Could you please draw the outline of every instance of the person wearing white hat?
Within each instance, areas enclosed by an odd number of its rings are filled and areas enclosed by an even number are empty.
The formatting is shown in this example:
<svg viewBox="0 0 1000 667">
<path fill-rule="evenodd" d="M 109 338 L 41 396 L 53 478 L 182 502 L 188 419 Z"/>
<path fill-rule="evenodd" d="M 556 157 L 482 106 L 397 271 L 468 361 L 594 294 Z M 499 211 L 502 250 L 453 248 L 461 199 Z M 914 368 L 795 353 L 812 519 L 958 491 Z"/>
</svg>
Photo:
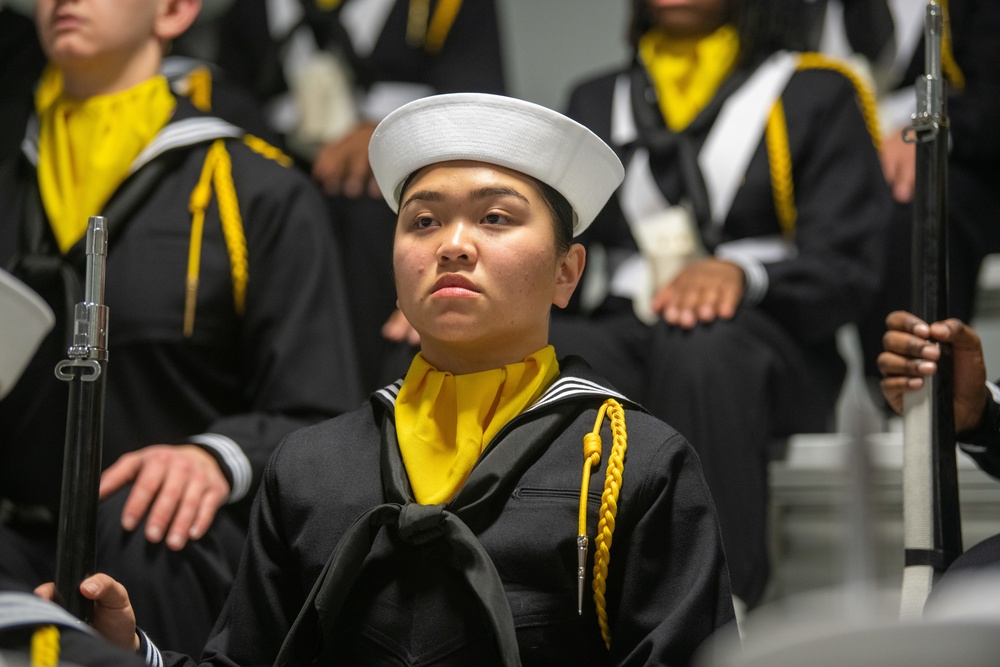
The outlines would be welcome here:
<svg viewBox="0 0 1000 667">
<path fill-rule="evenodd" d="M 400 307 L 421 336 L 421 350 L 403 379 L 373 394 L 370 406 L 289 436 L 271 459 L 256 500 L 248 544 L 233 592 L 203 658 L 204 664 L 612 665 L 687 664 L 700 642 L 733 619 L 729 580 L 713 505 L 693 451 L 680 434 L 607 385 L 581 359 L 558 359 L 547 342 L 549 310 L 568 301 L 583 269 L 584 251 L 571 237 L 588 226 L 622 178 L 622 167 L 609 148 L 582 126 L 553 111 L 519 100 L 489 95 L 457 94 L 427 98 L 399 108 L 380 124 L 370 144 L 371 161 L 383 195 L 397 214 L 393 264 Z M 168 664 L 185 664 L 189 657 L 158 653 L 134 624 L 122 586 L 99 574 L 85 593 L 97 600 L 97 624 L 120 643 Z"/>
</svg>

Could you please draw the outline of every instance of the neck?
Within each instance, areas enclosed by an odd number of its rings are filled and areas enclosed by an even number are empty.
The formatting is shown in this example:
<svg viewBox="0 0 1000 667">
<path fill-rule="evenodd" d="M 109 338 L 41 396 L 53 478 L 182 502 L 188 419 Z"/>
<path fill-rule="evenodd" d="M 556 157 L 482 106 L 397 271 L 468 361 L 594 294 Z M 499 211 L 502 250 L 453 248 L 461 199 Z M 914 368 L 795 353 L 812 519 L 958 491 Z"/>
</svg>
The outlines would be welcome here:
<svg viewBox="0 0 1000 667">
<path fill-rule="evenodd" d="M 71 99 L 82 100 L 97 96 L 117 93 L 133 87 L 149 79 L 158 74 L 162 59 L 159 44 L 151 44 L 146 49 L 130 58 L 126 62 L 116 63 L 88 61 L 60 64 L 63 74 L 63 86 L 64 94 Z"/>
<path fill-rule="evenodd" d="M 493 345 L 472 344 L 461 346 L 450 342 L 444 343 L 423 338 L 421 342 L 421 353 L 426 361 L 440 371 L 449 372 L 455 375 L 463 375 L 501 368 L 507 365 L 523 362 L 527 357 L 547 346 L 547 333 L 529 341 L 520 341 L 521 344 L 504 347 Z"/>
</svg>

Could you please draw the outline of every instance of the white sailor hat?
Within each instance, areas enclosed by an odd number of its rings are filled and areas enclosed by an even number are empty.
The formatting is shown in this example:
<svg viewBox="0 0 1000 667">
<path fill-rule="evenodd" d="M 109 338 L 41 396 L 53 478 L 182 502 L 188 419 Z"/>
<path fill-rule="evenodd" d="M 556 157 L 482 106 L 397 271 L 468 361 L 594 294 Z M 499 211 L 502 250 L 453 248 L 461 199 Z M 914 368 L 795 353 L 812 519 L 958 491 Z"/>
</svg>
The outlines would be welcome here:
<svg viewBox="0 0 1000 667">
<path fill-rule="evenodd" d="M 496 95 L 473 93 L 456 93 L 426 97 L 407 104 L 390 113 L 376 128 L 369 146 L 370 163 L 379 187 L 392 210 L 398 212 L 402 188 L 407 178 L 416 171 L 428 165 L 449 160 L 471 160 L 502 166 L 538 179 L 559 192 L 573 207 L 573 236 L 578 235 L 590 225 L 624 177 L 623 167 L 612 149 L 587 128 L 555 111 L 523 100 Z"/>
</svg>

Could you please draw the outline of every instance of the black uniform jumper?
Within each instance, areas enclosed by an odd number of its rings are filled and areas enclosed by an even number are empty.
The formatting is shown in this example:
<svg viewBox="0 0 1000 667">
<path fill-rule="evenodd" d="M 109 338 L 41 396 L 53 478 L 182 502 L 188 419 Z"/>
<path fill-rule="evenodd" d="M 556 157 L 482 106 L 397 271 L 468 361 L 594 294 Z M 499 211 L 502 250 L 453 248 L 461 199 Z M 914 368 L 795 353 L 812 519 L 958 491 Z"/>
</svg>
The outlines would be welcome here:
<svg viewBox="0 0 1000 667">
<path fill-rule="evenodd" d="M 219 511 L 210 533 L 178 553 L 146 542 L 142 529 L 123 534 L 119 521 L 126 492 L 119 492 L 102 505 L 99 567 L 126 582 L 146 625 L 165 643 L 198 651 L 226 597 L 241 547 L 249 505 L 266 461 L 281 438 L 293 429 L 354 408 L 361 399 L 351 348 L 338 254 L 320 196 L 303 176 L 248 147 L 241 129 L 196 111 L 185 98 L 178 98 L 174 117 L 151 142 L 101 213 L 109 220 L 106 301 L 109 307 L 109 366 L 103 463 L 106 468 L 123 454 L 151 444 L 198 443 L 217 458 L 232 487 L 231 505 Z M 0 264 L 40 292 L 57 313 L 57 324 L 12 392 L 0 405 L 0 495 L 15 507 L 0 544 L 0 568 L 32 586 L 51 579 L 65 434 L 66 388 L 52 375 L 55 362 L 65 357 L 73 305 L 81 299 L 85 261 L 83 240 L 63 255 L 58 250 L 40 201 L 36 174 L 37 126 L 32 124 L 19 159 L 0 168 Z M 206 207 L 195 308 L 186 308 L 186 280 L 192 236 L 191 199 L 212 146 L 221 140 L 228 155 L 244 246 L 233 242 L 218 211 L 222 198 L 214 186 Z M 188 602 L 186 610 L 175 608 L 178 594 Z M 233 286 L 242 280 L 243 296 L 239 301 Z M 194 317 L 185 333 L 185 312 Z"/>
<path fill-rule="evenodd" d="M 695 454 L 678 433 L 611 390 L 581 361 L 563 360 L 561 374 L 538 401 L 504 427 L 490 443 L 457 496 L 443 506 L 415 505 L 396 442 L 393 406 L 400 382 L 373 395 L 371 406 L 290 435 L 272 457 L 255 504 L 248 544 L 233 592 L 205 652 L 202 665 L 271 665 L 295 623 L 295 631 L 284 652 L 292 664 L 307 664 L 314 655 L 324 656 L 318 664 L 501 665 L 498 627 L 514 628 L 516 657 L 525 665 L 684 665 L 704 638 L 733 618 L 728 578 L 715 513 Z M 625 403 L 628 440 L 607 578 L 606 603 L 611 635 L 610 651 L 604 646 L 590 595 L 585 596 L 582 616 L 577 613 L 577 527 L 584 435 L 593 429 L 598 408 L 610 396 Z M 600 465 L 593 468 L 586 528 L 594 536 L 609 448 L 606 444 Z M 166 664 L 193 664 L 189 658 L 168 654 Z M 593 564 L 592 547 L 587 568 L 587 591 Z M 603 442 L 611 442 L 608 424 L 604 425 Z"/>
</svg>

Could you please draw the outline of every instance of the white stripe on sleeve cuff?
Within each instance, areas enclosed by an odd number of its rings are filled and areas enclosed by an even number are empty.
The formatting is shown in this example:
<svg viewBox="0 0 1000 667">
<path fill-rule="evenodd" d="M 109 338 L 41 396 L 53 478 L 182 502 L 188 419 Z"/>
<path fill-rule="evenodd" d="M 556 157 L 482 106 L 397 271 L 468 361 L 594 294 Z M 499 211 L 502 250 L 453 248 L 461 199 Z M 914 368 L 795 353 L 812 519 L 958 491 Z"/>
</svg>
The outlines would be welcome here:
<svg viewBox="0 0 1000 667">
<path fill-rule="evenodd" d="M 746 303 L 757 304 L 763 299 L 767 292 L 769 285 L 769 278 L 766 270 L 761 262 L 751 257 L 744 255 L 735 255 L 725 258 L 744 269 L 746 287 L 743 299 Z"/>
<path fill-rule="evenodd" d="M 140 656 L 145 662 L 148 667 L 163 667 L 164 664 L 162 656 L 158 648 L 156 647 L 143 630 L 137 628 L 140 638 Z"/>
<path fill-rule="evenodd" d="M 218 454 L 232 476 L 232 487 L 227 502 L 231 504 L 240 500 L 246 495 L 250 488 L 252 479 L 252 468 L 248 458 L 236 442 L 230 438 L 219 434 L 207 433 L 191 437 L 190 442 L 209 448 Z"/>
<path fill-rule="evenodd" d="M 994 383 L 990 381 L 986 381 L 986 385 L 991 394 L 992 398 L 994 402 L 1000 404 L 1000 388 Z"/>
</svg>

